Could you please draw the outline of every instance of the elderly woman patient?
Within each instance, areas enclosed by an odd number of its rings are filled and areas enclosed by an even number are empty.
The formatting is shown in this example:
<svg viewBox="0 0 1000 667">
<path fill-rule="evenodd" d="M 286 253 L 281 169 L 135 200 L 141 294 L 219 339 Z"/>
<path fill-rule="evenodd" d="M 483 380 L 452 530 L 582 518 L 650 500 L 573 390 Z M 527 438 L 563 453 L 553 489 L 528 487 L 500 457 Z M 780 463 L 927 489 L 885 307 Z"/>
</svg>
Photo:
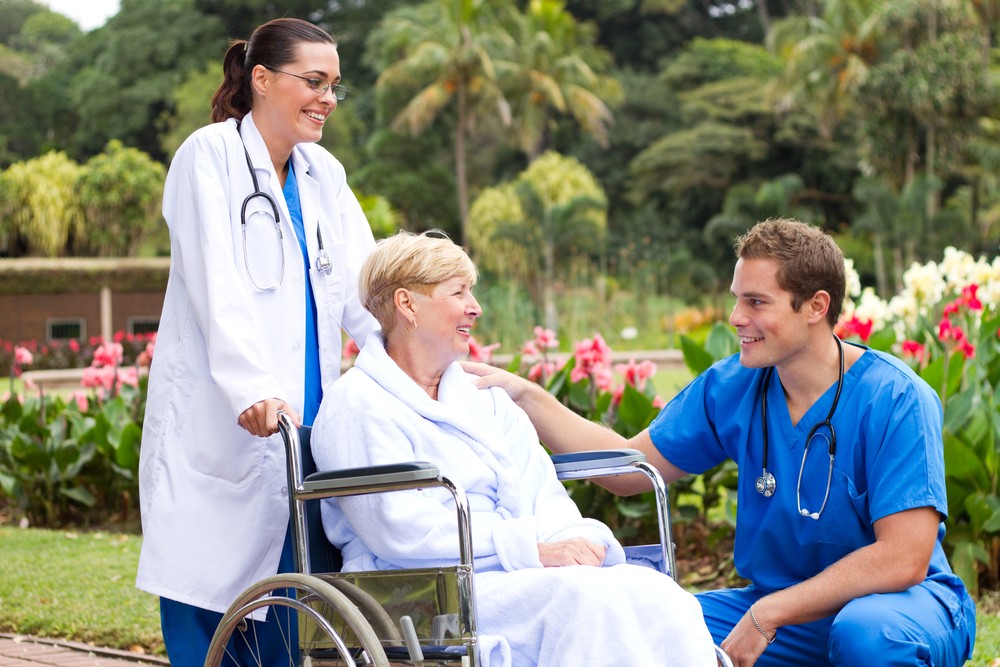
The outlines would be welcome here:
<svg viewBox="0 0 1000 667">
<path fill-rule="evenodd" d="M 368 337 L 355 364 L 324 398 L 312 434 L 313 453 L 320 470 L 416 460 L 431 461 L 466 490 L 471 505 L 478 624 L 485 666 L 638 665 L 716 666 L 714 648 L 697 600 L 665 575 L 648 568 L 625 564 L 623 549 L 603 523 L 582 517 L 560 482 L 525 413 L 501 389 L 476 389 L 457 361 L 468 354 L 470 332 L 482 311 L 471 290 L 478 276 L 474 265 L 461 248 L 443 237 L 401 233 L 380 242 L 361 270 L 360 301 L 379 321 L 383 330 Z M 458 563 L 457 527 L 452 496 L 440 488 L 323 501 L 323 521 L 328 538 L 343 551 L 344 571 L 441 566 Z"/>
</svg>

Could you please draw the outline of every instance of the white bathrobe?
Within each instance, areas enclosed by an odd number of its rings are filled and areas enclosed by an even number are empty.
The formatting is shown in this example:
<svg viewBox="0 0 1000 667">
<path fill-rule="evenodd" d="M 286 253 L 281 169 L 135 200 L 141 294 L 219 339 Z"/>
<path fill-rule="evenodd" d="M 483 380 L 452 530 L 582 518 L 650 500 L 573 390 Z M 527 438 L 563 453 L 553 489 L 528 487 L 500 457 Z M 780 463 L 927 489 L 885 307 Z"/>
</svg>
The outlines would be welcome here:
<svg viewBox="0 0 1000 667">
<path fill-rule="evenodd" d="M 320 470 L 424 460 L 439 465 L 443 473 L 465 489 L 471 507 L 477 617 L 484 666 L 639 665 L 715 666 L 714 648 L 697 600 L 665 575 L 648 568 L 624 564 L 623 549 L 603 523 L 582 517 L 561 483 L 526 414 L 500 389 L 478 390 L 456 362 L 443 375 L 434 401 L 388 357 L 378 334 L 372 334 L 352 368 L 327 392 L 312 432 L 313 455 Z M 326 536 L 342 551 L 345 571 L 394 569 L 455 565 L 458 561 L 458 534 L 453 500 L 447 490 L 435 488 L 324 501 L 322 510 Z M 605 567 L 541 567 L 537 544 L 581 537 L 608 547 Z"/>
</svg>

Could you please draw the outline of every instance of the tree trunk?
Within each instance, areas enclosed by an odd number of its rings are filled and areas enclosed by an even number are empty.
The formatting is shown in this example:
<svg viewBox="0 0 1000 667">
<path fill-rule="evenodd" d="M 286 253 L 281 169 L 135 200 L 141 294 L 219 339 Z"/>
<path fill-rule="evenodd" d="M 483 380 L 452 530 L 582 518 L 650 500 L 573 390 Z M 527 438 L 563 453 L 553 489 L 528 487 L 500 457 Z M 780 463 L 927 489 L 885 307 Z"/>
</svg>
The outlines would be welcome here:
<svg viewBox="0 0 1000 667">
<path fill-rule="evenodd" d="M 881 233 L 873 233 L 873 243 L 874 265 L 876 284 L 878 294 L 884 297 L 890 293 L 889 290 L 888 278 L 886 271 L 884 252 Z"/>
<path fill-rule="evenodd" d="M 460 243 L 463 247 L 467 247 L 467 223 L 469 207 L 469 198 L 466 168 L 466 160 L 465 137 L 467 122 L 467 103 L 465 81 L 459 80 L 457 94 L 458 110 L 457 124 L 455 138 L 455 170 L 457 197 L 460 220 Z"/>
<path fill-rule="evenodd" d="M 543 259 L 543 307 L 545 323 L 545 327 L 553 331 L 558 331 L 558 319 L 555 298 L 554 276 L 555 272 L 554 266 L 555 262 L 555 250 L 551 242 L 544 242 Z"/>
</svg>

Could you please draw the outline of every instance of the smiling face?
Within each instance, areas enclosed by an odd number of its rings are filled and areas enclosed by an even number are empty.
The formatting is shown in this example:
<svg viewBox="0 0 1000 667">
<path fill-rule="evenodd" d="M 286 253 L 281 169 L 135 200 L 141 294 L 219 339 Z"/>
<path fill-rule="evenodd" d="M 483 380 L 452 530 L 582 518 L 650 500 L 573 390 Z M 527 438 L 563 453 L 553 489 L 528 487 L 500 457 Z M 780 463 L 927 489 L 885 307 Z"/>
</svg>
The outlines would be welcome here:
<svg viewBox="0 0 1000 667">
<path fill-rule="evenodd" d="M 731 290 L 736 299 L 729 323 L 735 327 L 740 338 L 740 361 L 743 366 L 754 368 L 762 368 L 770 366 L 787 366 L 799 360 L 810 361 L 806 358 L 810 339 L 810 322 L 816 318 L 811 316 L 813 303 L 807 301 L 797 313 L 792 307 L 793 295 L 779 286 L 777 278 L 779 266 L 776 261 L 768 259 L 739 259 L 736 265 Z"/>
<path fill-rule="evenodd" d="M 427 293 L 412 291 L 415 296 L 414 306 L 416 325 L 409 332 L 430 362 L 445 366 L 469 354 L 469 340 L 476 321 L 482 314 L 482 310 L 472 291 L 472 284 L 466 277 L 456 276 L 437 284 Z"/>
<path fill-rule="evenodd" d="M 338 104 L 332 87 L 322 94 L 316 93 L 305 79 L 316 79 L 329 84 L 337 84 L 341 82 L 340 61 L 336 46 L 330 43 L 302 41 L 296 47 L 297 57 L 292 61 L 270 69 L 258 64 L 252 72 L 254 91 L 254 120 L 261 132 L 275 161 L 283 163 L 296 144 L 321 140 L 324 124 Z"/>
</svg>

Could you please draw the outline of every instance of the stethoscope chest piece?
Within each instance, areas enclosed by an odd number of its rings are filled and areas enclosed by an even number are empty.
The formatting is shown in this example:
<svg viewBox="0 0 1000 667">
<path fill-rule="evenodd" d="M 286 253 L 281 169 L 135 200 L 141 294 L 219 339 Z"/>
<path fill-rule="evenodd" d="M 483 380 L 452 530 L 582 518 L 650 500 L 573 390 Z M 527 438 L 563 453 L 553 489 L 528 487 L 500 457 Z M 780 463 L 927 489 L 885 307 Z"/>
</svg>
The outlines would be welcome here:
<svg viewBox="0 0 1000 667">
<path fill-rule="evenodd" d="M 756 480 L 755 485 L 756 491 L 766 497 L 772 497 L 776 488 L 776 482 L 774 476 L 768 471 L 764 470 L 761 475 Z"/>
<path fill-rule="evenodd" d="M 329 253 L 321 247 L 315 263 L 316 270 L 328 276 L 332 271 L 333 263 Z"/>
</svg>

